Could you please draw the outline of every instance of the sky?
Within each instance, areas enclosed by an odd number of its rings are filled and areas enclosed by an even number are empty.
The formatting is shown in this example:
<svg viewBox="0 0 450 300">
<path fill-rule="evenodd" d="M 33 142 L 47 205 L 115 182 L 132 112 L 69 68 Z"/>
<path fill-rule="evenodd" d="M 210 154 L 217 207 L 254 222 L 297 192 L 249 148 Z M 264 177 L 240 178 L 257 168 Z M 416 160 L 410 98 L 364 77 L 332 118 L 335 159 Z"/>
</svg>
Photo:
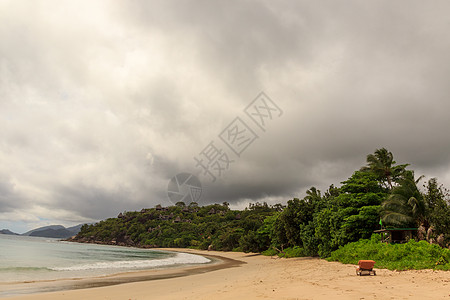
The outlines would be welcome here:
<svg viewBox="0 0 450 300">
<path fill-rule="evenodd" d="M 382 146 L 392 152 L 397 163 L 408 163 L 418 176 L 435 177 L 445 186 L 450 187 L 450 113 L 450 74 L 450 3 L 446 1 L 243 1 L 136 1 L 0 0 L 0 226 L 21 233 L 33 228 L 53 224 L 69 226 L 116 216 L 120 212 L 174 204 L 168 194 L 169 182 L 180 173 L 193 174 L 201 183 L 200 204 L 229 202 L 232 208 L 242 208 L 252 202 L 285 203 L 294 197 L 302 198 L 311 186 L 326 190 L 330 184 L 338 185 L 366 163 L 366 156 Z M 181 193 L 189 190 L 180 183 Z"/>
</svg>

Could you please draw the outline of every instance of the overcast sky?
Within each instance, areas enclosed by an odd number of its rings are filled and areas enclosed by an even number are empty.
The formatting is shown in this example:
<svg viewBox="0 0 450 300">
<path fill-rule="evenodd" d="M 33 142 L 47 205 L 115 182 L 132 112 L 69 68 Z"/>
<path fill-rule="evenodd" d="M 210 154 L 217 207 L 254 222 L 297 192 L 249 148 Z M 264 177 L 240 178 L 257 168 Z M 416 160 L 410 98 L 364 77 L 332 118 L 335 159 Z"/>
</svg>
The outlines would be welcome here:
<svg viewBox="0 0 450 300">
<path fill-rule="evenodd" d="M 201 204 L 227 201 L 235 208 L 242 208 L 250 201 L 285 202 L 293 197 L 302 198 L 308 188 L 315 186 L 324 191 L 330 184 L 338 185 L 364 164 L 366 155 L 383 146 L 392 151 L 397 163 L 410 163 L 416 174 L 436 178 L 450 188 L 450 100 L 450 22 L 448 1 L 78 1 L 0 1 L 0 227 L 19 232 L 49 224 L 72 225 L 112 217 L 125 210 L 131 211 L 160 204 L 171 205 L 167 192 L 169 180 L 178 173 L 187 172 L 196 175 L 203 185 Z M 210 165 L 216 181 L 193 160 L 212 153 L 212 145 L 221 153 L 216 157 L 225 169 L 220 174 Z M 261 117 L 245 114 L 261 101 L 252 102 L 261 92 L 265 92 L 267 106 L 259 105 Z M 237 155 L 230 147 L 233 129 L 237 129 L 233 145 L 246 148 Z M 250 116 L 266 121 L 261 128 Z"/>
</svg>

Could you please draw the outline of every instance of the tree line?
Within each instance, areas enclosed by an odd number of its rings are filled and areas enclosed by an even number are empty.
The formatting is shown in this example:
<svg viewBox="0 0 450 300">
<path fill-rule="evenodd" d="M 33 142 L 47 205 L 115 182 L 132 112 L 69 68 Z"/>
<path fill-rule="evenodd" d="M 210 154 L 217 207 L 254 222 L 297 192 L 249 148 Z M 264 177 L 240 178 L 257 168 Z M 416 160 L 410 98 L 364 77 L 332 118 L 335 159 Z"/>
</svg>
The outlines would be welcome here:
<svg viewBox="0 0 450 300">
<path fill-rule="evenodd" d="M 227 202 L 199 207 L 196 203 L 187 204 L 180 202 L 173 206 L 164 208 L 160 206 L 138 212 L 123 212 L 116 218 L 111 218 L 92 225 L 84 225 L 74 241 L 91 242 L 142 247 L 188 247 L 229 251 L 262 252 L 273 254 L 280 252 L 287 253 L 293 256 L 312 256 L 329 257 L 333 251 L 351 242 L 370 238 L 374 231 L 383 227 L 418 228 L 416 239 L 423 239 L 448 247 L 450 240 L 450 207 L 448 191 L 434 178 L 430 178 L 421 188 L 420 183 L 423 177 L 416 178 L 414 171 L 407 169 L 409 165 L 396 163 L 391 152 L 382 148 L 367 156 L 367 164 L 356 171 L 338 187 L 331 185 L 324 193 L 313 187 L 308 190 L 302 199 L 296 198 L 287 201 L 287 205 L 278 204 L 270 206 L 266 203 L 251 204 L 243 210 L 231 210 Z"/>
</svg>

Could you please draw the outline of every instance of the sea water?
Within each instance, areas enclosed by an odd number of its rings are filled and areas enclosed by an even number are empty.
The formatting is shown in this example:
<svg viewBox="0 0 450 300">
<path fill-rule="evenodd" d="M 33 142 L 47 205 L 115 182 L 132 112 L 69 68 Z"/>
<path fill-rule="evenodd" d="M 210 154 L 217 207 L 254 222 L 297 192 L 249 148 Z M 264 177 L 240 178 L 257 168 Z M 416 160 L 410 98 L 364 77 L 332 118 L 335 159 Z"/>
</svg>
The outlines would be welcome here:
<svg viewBox="0 0 450 300">
<path fill-rule="evenodd" d="M 84 244 L 61 241 L 57 239 L 22 236 L 0 235 L 0 284 L 8 282 L 24 282 L 70 278 L 85 278 L 146 269 L 167 268 L 184 265 L 209 263 L 210 259 L 200 256 L 191 254 L 114 246 L 90 244 Z"/>
</svg>

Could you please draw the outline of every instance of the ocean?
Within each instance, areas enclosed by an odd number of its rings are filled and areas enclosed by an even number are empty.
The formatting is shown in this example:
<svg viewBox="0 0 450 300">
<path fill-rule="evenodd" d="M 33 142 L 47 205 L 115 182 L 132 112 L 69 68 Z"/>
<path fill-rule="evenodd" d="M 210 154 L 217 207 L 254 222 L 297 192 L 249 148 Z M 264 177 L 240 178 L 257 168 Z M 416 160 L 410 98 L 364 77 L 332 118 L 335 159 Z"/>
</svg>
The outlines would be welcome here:
<svg viewBox="0 0 450 300">
<path fill-rule="evenodd" d="M 61 241 L 57 239 L 21 236 L 4 235 L 0 234 L 0 286 L 6 283 L 29 282 L 70 278 L 79 278 L 94 277 L 119 273 L 148 269 L 171 268 L 179 266 L 197 264 L 205 264 L 212 261 L 207 258 L 197 255 L 147 249 L 131 248 L 115 246 L 90 244 L 84 244 Z"/>
</svg>

